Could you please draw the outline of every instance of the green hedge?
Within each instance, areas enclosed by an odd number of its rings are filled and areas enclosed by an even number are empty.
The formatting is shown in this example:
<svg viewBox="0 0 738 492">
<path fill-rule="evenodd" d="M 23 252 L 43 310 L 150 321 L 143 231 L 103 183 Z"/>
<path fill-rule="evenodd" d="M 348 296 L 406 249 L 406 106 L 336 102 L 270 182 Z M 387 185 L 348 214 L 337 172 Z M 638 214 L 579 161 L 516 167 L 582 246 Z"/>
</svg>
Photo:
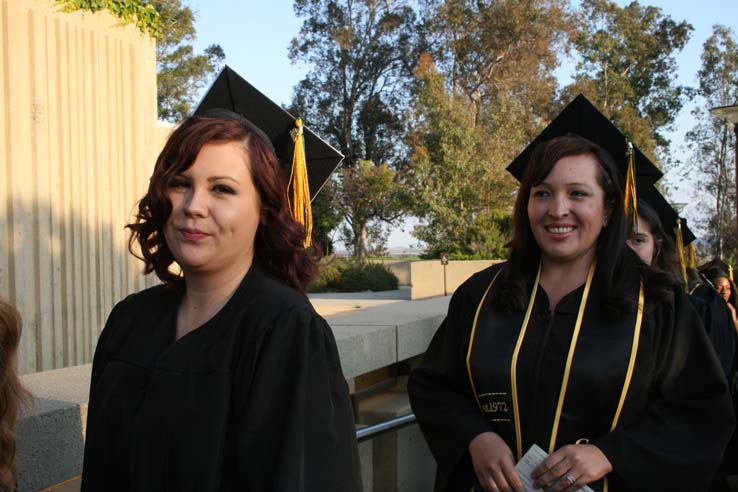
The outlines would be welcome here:
<svg viewBox="0 0 738 492">
<path fill-rule="evenodd" d="M 332 259 L 322 264 L 319 279 L 309 287 L 308 291 L 316 293 L 321 292 L 352 292 L 375 291 L 394 290 L 398 288 L 398 279 L 385 265 L 377 263 L 352 263 L 346 260 Z"/>
<path fill-rule="evenodd" d="M 314 283 L 309 286 L 308 291 L 316 293 L 323 292 L 335 292 L 340 291 L 339 288 L 341 276 L 343 272 L 350 264 L 348 261 L 335 258 L 330 259 L 322 262 L 320 266 L 320 273 L 318 278 Z"/>
</svg>

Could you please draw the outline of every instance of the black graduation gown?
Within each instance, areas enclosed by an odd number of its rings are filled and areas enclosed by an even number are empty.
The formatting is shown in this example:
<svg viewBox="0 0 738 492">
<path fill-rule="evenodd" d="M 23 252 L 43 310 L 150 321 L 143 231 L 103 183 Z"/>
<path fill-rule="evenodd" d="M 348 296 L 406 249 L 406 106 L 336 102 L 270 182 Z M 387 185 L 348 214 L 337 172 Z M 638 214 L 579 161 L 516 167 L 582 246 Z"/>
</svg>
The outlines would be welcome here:
<svg viewBox="0 0 738 492">
<path fill-rule="evenodd" d="M 732 316 L 724 300 L 715 289 L 708 285 L 701 284 L 693 287 L 689 297 L 698 312 L 725 374 L 727 378 L 731 378 L 734 371 L 736 348 L 736 334 L 732 320 Z"/>
<path fill-rule="evenodd" d="M 662 490 L 693 492 L 704 490 L 710 482 L 734 425 L 725 379 L 694 309 L 680 290 L 675 290 L 675 302 L 652 307 L 647 305 L 643 316 L 632 375 L 616 428 L 610 430 L 623 389 L 635 331 L 628 319 L 615 322 L 599 316 L 597 280 L 596 274 L 574 355 L 557 432 L 554 450 L 583 438 L 600 447 L 615 469 L 607 478 L 609 492 L 631 492 Z M 517 455 L 510 377 L 511 355 L 522 324 L 523 314 L 505 317 L 480 310 L 469 369 L 466 360 L 476 312 L 483 294 L 502 265 L 496 265 L 471 277 L 453 295 L 446 318 L 435 335 L 419 367 L 412 373 L 408 386 L 412 407 L 438 465 L 435 491 L 469 492 L 475 478 L 468 451 L 468 443 L 481 432 L 496 431 Z M 539 287 L 528 328 L 519 351 L 517 381 L 522 453 L 535 443 L 548 452 L 567 357 L 583 287 L 562 298 L 552 316 L 544 290 Z M 604 489 L 604 480 L 590 485 L 599 492 Z"/>
<path fill-rule="evenodd" d="M 176 312 L 182 293 L 160 285 L 130 296 L 114 308 L 101 335 L 94 357 L 88 415 L 82 486 L 83 492 L 288 491 L 356 491 L 361 490 L 353 414 L 333 335 L 326 322 L 316 313 L 305 296 L 274 279 L 255 264 L 225 306 L 208 322 L 174 342 Z"/>
</svg>

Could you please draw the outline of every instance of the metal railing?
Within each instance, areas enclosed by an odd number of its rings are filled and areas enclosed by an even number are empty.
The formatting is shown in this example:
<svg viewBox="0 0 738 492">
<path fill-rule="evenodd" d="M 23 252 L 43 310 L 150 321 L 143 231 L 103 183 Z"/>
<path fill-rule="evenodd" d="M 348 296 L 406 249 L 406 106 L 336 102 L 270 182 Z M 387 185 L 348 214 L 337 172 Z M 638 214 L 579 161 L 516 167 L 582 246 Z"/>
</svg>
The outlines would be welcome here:
<svg viewBox="0 0 738 492">
<path fill-rule="evenodd" d="M 356 431 L 356 435 L 358 442 L 361 442 L 372 439 L 377 436 L 403 428 L 414 424 L 417 420 L 414 414 L 410 413 L 393 419 L 376 424 L 371 425 Z"/>
</svg>

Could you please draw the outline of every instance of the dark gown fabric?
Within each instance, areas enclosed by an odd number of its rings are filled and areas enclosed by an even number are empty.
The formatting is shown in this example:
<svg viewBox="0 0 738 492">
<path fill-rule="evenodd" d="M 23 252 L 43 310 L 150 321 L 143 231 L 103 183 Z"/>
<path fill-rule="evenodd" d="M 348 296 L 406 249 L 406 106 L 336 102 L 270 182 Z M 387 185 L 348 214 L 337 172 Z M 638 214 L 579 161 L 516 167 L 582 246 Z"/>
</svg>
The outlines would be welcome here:
<svg viewBox="0 0 738 492">
<path fill-rule="evenodd" d="M 586 439 L 600 448 L 615 468 L 607 478 L 609 492 L 633 492 L 661 490 L 698 492 L 707 489 L 735 424 L 725 379 L 697 314 L 681 290 L 674 289 L 675 302 L 645 307 L 632 377 L 616 427 L 611 431 L 630 358 L 635 324 L 633 317 L 616 320 L 603 318 L 597 308 L 599 296 L 596 273 L 574 355 L 558 428 L 554 449 Z M 446 319 L 436 333 L 421 364 L 413 371 L 409 383 L 410 402 L 438 465 L 435 491 L 468 492 L 476 480 L 468 451 L 469 442 L 481 432 L 496 431 L 517 455 L 510 377 L 511 354 L 522 325 L 523 313 L 507 317 L 480 310 L 468 370 L 466 360 L 477 308 L 485 291 L 502 265 L 496 265 L 471 277 L 454 293 Z M 580 287 L 563 298 L 551 314 L 545 291 L 539 287 L 516 367 L 522 453 L 535 443 L 548 452 L 567 356 L 584 287 Z M 589 485 L 598 492 L 604 489 L 604 480 Z M 638 278 L 631 279 L 637 294 Z"/>
<path fill-rule="evenodd" d="M 130 296 L 113 308 L 96 348 L 92 373 L 82 485 L 83 492 L 288 491 L 357 491 L 361 489 L 352 410 L 333 335 L 325 321 L 316 313 L 305 296 L 276 280 L 254 264 L 230 300 L 210 321 L 179 339 L 174 341 L 176 313 L 182 293 L 161 285 Z"/>
<path fill-rule="evenodd" d="M 709 285 L 701 284 L 693 287 L 689 297 L 698 313 L 702 321 L 726 377 L 731 378 L 735 368 L 736 340 L 736 332 L 734 328 L 730 311 L 722 297 Z"/>
</svg>

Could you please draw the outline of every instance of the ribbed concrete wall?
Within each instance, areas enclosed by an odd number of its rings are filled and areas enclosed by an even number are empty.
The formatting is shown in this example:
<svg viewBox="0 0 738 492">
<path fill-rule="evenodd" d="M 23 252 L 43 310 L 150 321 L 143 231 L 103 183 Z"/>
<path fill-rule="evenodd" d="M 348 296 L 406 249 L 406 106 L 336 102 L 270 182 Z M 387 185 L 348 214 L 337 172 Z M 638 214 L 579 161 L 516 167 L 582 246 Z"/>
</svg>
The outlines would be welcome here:
<svg viewBox="0 0 738 492">
<path fill-rule="evenodd" d="M 157 137 L 155 56 L 155 43 L 132 26 L 122 26 L 108 13 L 62 13 L 52 0 L 0 0 L 0 295 L 17 305 L 25 320 L 18 369 L 26 373 L 81 364 L 91 360 L 98 335 L 113 304 L 127 294 L 145 286 L 140 264 L 126 253 L 127 235 L 124 229 L 137 200 L 144 192 L 159 144 Z"/>
</svg>

